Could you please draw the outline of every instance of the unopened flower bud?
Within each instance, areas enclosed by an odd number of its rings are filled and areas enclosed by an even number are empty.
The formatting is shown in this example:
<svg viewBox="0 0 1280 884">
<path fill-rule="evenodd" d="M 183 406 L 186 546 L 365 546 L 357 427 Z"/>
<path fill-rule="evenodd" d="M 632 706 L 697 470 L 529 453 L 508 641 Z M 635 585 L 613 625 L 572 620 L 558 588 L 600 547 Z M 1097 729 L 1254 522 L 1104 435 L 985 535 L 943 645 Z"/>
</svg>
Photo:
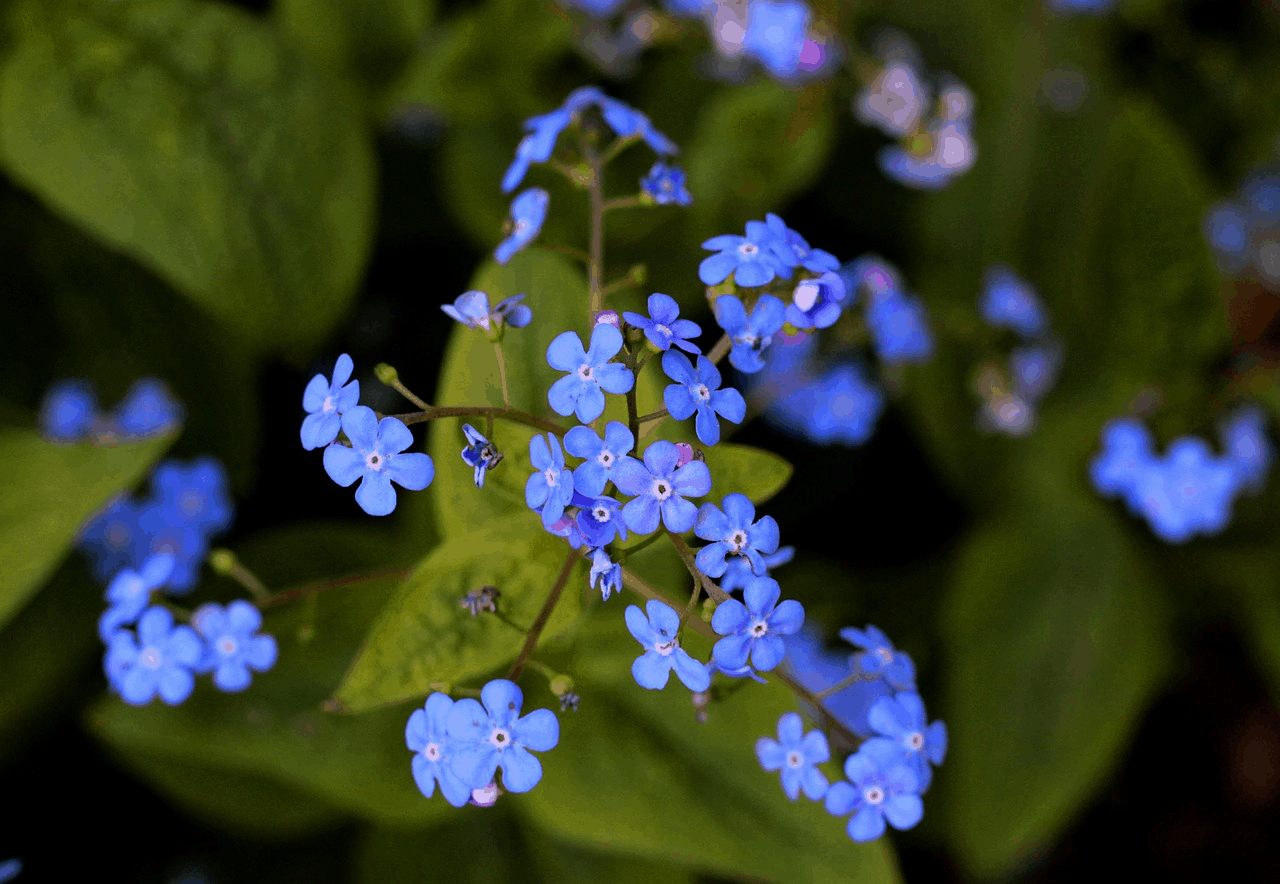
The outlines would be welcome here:
<svg viewBox="0 0 1280 884">
<path fill-rule="evenodd" d="M 398 373 L 396 369 L 387 363 L 379 363 L 374 370 L 376 376 L 381 383 L 388 386 L 393 386 L 399 382 Z"/>
</svg>

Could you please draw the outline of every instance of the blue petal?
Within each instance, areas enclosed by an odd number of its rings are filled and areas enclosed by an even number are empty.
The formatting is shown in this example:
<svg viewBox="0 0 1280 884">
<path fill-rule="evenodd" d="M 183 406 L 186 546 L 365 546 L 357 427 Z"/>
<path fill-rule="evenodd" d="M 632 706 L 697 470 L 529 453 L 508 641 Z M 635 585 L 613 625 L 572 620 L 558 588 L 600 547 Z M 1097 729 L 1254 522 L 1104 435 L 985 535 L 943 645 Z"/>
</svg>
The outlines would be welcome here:
<svg viewBox="0 0 1280 884">
<path fill-rule="evenodd" d="M 491 719 L 498 726 L 509 730 L 513 728 L 518 720 L 523 701 L 522 690 L 513 682 L 506 679 L 494 679 L 485 684 L 481 691 L 481 700 Z"/>
<path fill-rule="evenodd" d="M 356 501 L 367 514 L 375 516 L 387 515 L 394 511 L 396 504 L 396 493 L 391 485 L 390 479 L 386 473 L 371 471 L 367 471 L 364 476 L 355 494 Z"/>
<path fill-rule="evenodd" d="M 584 423 L 589 423 L 595 420 L 603 413 L 605 405 L 605 397 L 599 386 L 582 382 L 581 391 L 577 399 L 574 410 L 578 419 Z"/>
<path fill-rule="evenodd" d="M 682 648 L 676 648 L 673 655 L 675 672 L 684 685 L 692 691 L 706 691 L 710 686 L 711 677 L 705 666 L 695 660 Z"/>
<path fill-rule="evenodd" d="M 734 529 L 726 513 L 721 511 L 714 503 L 704 503 L 699 510 L 695 532 L 698 537 L 710 541 L 723 541 L 731 534 Z M 736 496 L 732 494 L 725 498 L 726 509 L 729 504 L 729 498 Z M 752 507 L 752 517 L 754 514 L 754 507 Z"/>
<path fill-rule="evenodd" d="M 709 493 L 712 485 L 709 470 L 705 463 L 696 460 L 685 464 L 675 471 L 671 478 L 673 487 L 678 494 L 688 497 L 702 497 Z M 689 527 L 694 526 L 691 520 Z"/>
<path fill-rule="evenodd" d="M 435 770 L 437 765 L 428 760 L 425 756 L 418 754 L 412 757 L 411 768 L 415 783 L 424 797 L 431 798 L 434 793 L 436 777 Z M 420 751 L 421 747 L 414 751 Z"/>
<path fill-rule="evenodd" d="M 856 789 L 847 782 L 840 781 L 831 785 L 825 797 L 825 808 L 830 815 L 837 816 L 843 816 L 850 813 L 856 805 L 860 796 Z"/>
<path fill-rule="evenodd" d="M 630 370 L 620 363 L 613 362 L 601 365 L 595 369 L 595 375 L 598 385 L 605 391 L 612 394 L 619 395 L 629 392 L 634 387 L 634 376 Z"/>
<path fill-rule="evenodd" d="M 365 467 L 364 458 L 356 451 L 340 444 L 335 443 L 328 446 L 324 452 L 323 462 L 326 473 L 338 484 L 343 487 L 348 487 L 364 474 Z"/>
<path fill-rule="evenodd" d="M 847 826 L 847 833 L 852 840 L 863 843 L 877 839 L 883 835 L 885 830 L 884 819 L 879 807 L 869 805 L 864 807 L 851 817 Z"/>
<path fill-rule="evenodd" d="M 727 569 L 726 555 L 730 549 L 730 545 L 722 541 L 717 541 L 699 550 L 695 558 L 695 565 L 699 571 L 709 577 L 717 578 L 724 574 Z"/>
<path fill-rule="evenodd" d="M 721 390 L 717 390 L 712 393 L 710 403 L 711 408 L 724 419 L 736 424 L 741 423 L 745 417 L 746 409 L 745 400 L 737 390 L 732 388 L 726 388 Z"/>
<path fill-rule="evenodd" d="M 680 384 L 672 384 L 665 387 L 663 395 L 664 404 L 672 418 L 676 420 L 685 420 L 694 414 L 697 409 L 697 402 L 687 386 Z"/>
<path fill-rule="evenodd" d="M 658 690 L 664 688 L 669 678 L 671 669 L 674 664 L 671 656 L 665 657 L 650 649 L 634 661 L 632 667 L 633 678 L 639 686 L 652 690 Z"/>
<path fill-rule="evenodd" d="M 337 412 L 317 412 L 309 415 L 303 421 L 300 432 L 300 437 L 304 449 L 310 450 L 330 444 L 335 440 L 341 427 L 341 419 Z"/>
<path fill-rule="evenodd" d="M 675 534 L 683 533 L 693 528 L 696 519 L 697 511 L 696 505 L 678 496 L 672 496 L 661 503 L 661 519 L 668 531 Z"/>
<path fill-rule="evenodd" d="M 630 634 L 643 646 L 650 647 L 655 643 L 657 635 L 644 613 L 638 606 L 630 605 L 624 611 L 624 619 Z"/>
<path fill-rule="evenodd" d="M 785 643 L 779 635 L 768 634 L 756 639 L 751 651 L 751 663 L 757 671 L 764 672 L 770 671 L 776 667 L 785 654 Z"/>
<path fill-rule="evenodd" d="M 553 711 L 544 708 L 535 710 L 520 720 L 512 731 L 512 740 L 529 749 L 537 751 L 548 751 L 558 744 L 560 733 L 559 720 Z"/>
<path fill-rule="evenodd" d="M 735 282 L 738 286 L 751 287 L 764 285 L 774 278 L 775 273 L 772 267 L 762 260 L 739 262 L 734 277 Z"/>
<path fill-rule="evenodd" d="M 704 402 L 699 404 L 696 411 L 695 428 L 696 437 L 705 445 L 710 446 L 716 445 L 720 439 L 720 429 L 718 421 L 709 404 Z"/>
<path fill-rule="evenodd" d="M 891 797 L 884 804 L 884 815 L 892 825 L 900 830 L 912 828 L 921 820 L 923 813 L 923 806 L 921 798 L 914 794 L 905 794 Z"/>
<path fill-rule="evenodd" d="M 324 400 L 329 394 L 330 386 L 323 374 L 316 374 L 309 382 L 305 389 L 302 402 L 304 410 L 310 413 L 318 413 L 323 406 Z"/>
<path fill-rule="evenodd" d="M 722 638 L 713 646 L 712 655 L 713 659 L 721 666 L 728 669 L 737 669 L 746 664 L 752 643 L 754 639 L 744 634 L 735 633 Z"/>
<path fill-rule="evenodd" d="M 502 753 L 499 763 L 503 776 L 503 786 L 512 793 L 522 793 L 531 790 L 542 778 L 542 767 L 540 761 L 528 751 L 517 745 L 507 749 Z"/>
<path fill-rule="evenodd" d="M 722 252 L 705 258 L 699 265 L 699 279 L 706 285 L 717 285 L 725 280 L 738 266 L 738 260 L 736 254 L 729 252 Z"/>
<path fill-rule="evenodd" d="M 423 490 L 430 484 L 434 476 L 434 467 L 431 459 L 426 453 L 402 453 L 389 458 L 386 467 L 386 476 L 408 490 Z"/>
<path fill-rule="evenodd" d="M 411 432 L 405 424 L 397 418 L 390 416 L 381 419 L 377 426 L 378 448 L 388 455 L 398 454 L 402 452 L 413 444 L 413 437 Z"/>
<path fill-rule="evenodd" d="M 566 331 L 557 336 L 548 347 L 547 354 L 547 361 L 551 367 L 561 371 L 576 371 L 582 365 L 587 362 L 586 355 L 579 337 L 576 332 Z"/>
<path fill-rule="evenodd" d="M 603 396 L 596 387 L 591 387 L 575 374 L 569 374 L 554 382 L 548 390 L 548 402 L 552 409 L 561 416 L 568 416 L 574 412 L 578 402 L 584 391 L 593 388 L 603 404 Z"/>
<path fill-rule="evenodd" d="M 656 530 L 659 522 L 660 514 L 658 502 L 651 496 L 635 497 L 624 506 L 622 512 L 623 518 L 629 530 L 641 534 L 649 534 Z"/>
</svg>

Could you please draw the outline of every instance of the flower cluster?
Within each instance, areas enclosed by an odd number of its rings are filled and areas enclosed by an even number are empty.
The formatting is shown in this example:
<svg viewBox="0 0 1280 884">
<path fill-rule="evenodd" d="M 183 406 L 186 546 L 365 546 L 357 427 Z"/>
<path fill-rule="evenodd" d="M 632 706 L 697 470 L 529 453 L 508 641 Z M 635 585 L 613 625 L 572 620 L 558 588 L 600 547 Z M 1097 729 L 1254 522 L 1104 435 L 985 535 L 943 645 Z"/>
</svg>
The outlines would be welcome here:
<svg viewBox="0 0 1280 884">
<path fill-rule="evenodd" d="M 1103 496 L 1123 498 L 1131 512 L 1146 519 L 1152 531 L 1167 543 L 1183 543 L 1198 534 L 1211 535 L 1221 532 L 1230 521 L 1233 501 L 1238 493 L 1255 493 L 1262 488 L 1272 457 L 1272 447 L 1266 436 L 1264 413 L 1254 408 L 1243 408 L 1224 421 L 1219 428 L 1225 455 L 1215 456 L 1203 439 L 1187 436 L 1173 440 L 1163 456 L 1156 456 L 1152 434 L 1141 421 L 1131 417 L 1112 420 L 1101 429 L 1102 450 L 1090 461 L 1089 474 L 1094 488 Z"/>
<path fill-rule="evenodd" d="M 1237 199 L 1218 203 L 1209 210 L 1205 222 L 1206 235 L 1222 271 L 1232 275 L 1246 274 L 1273 291 L 1280 291 L 1280 173 L 1260 171 L 1252 174 L 1242 185 Z"/>
<path fill-rule="evenodd" d="M 380 419 L 372 409 L 358 405 L 359 387 L 357 380 L 347 383 L 354 368 L 350 355 L 342 354 L 337 360 L 331 381 L 322 374 L 314 375 L 304 392 L 303 407 L 309 414 L 302 426 L 302 445 L 309 450 L 325 445 L 323 462 L 326 473 L 340 486 L 348 487 L 360 480 L 355 496 L 357 504 L 369 515 L 383 516 L 394 511 L 397 500 L 392 482 L 410 490 L 423 490 L 434 479 L 434 464 L 425 453 L 405 453 L 413 443 L 412 435 L 402 420 L 389 416 Z M 459 320 L 467 324 L 468 315 L 459 312 Z M 346 443 L 337 439 L 340 431 L 345 437 Z"/>
<path fill-rule="evenodd" d="M 784 82 L 795 82 L 821 74 L 829 68 L 837 56 L 824 34 L 824 30 L 814 18 L 813 9 L 803 0 L 749 0 L 743 3 L 724 3 L 713 0 L 665 0 L 668 11 L 677 16 L 703 18 L 718 51 L 728 62 L 744 57 L 759 64 L 773 77 Z"/>
<path fill-rule="evenodd" d="M 501 788 L 510 793 L 526 793 L 539 783 L 543 773 L 540 761 L 532 752 L 548 751 L 559 743 L 559 721 L 553 711 L 539 708 L 522 717 L 523 693 L 517 685 L 506 679 L 493 679 L 482 688 L 479 701 L 469 698 L 455 701 L 443 693 L 432 693 L 422 709 L 414 710 L 405 727 L 405 746 L 414 753 L 411 768 L 416 785 L 425 797 L 432 798 L 437 783 L 447 802 L 458 808 L 469 802 L 483 806 L 492 805 L 498 785 L 495 776 L 501 770 Z"/>
<path fill-rule="evenodd" d="M 94 386 L 83 378 L 65 380 L 53 385 L 46 394 L 40 410 L 39 423 L 42 433 L 50 442 L 71 443 L 87 440 L 105 444 L 123 439 L 143 438 L 163 434 L 183 422 L 183 410 L 164 383 L 156 378 L 143 378 L 134 383 L 113 412 L 105 414 L 99 412 Z"/>
<path fill-rule="evenodd" d="M 1007 373 L 996 366 L 984 366 L 974 387 L 983 401 L 978 414 L 978 425 L 985 430 L 1016 436 L 1026 435 L 1034 429 L 1036 405 L 1056 382 L 1063 355 L 1061 343 L 1052 336 L 1046 312 L 1033 288 L 1004 265 L 995 265 L 987 270 L 978 303 L 980 316 L 990 326 L 1010 329 L 1020 338 L 1020 345 L 1013 348 L 1008 356 Z"/>
<path fill-rule="evenodd" d="M 865 124 L 877 127 L 887 135 L 899 139 L 899 143 L 883 147 L 878 156 L 879 167 L 889 177 L 906 186 L 924 190 L 938 190 L 947 186 L 952 179 L 968 170 L 976 162 L 977 148 L 972 137 L 973 95 L 967 87 L 948 75 L 941 75 L 936 106 L 930 115 L 929 108 L 932 90 L 920 72 L 919 55 L 913 43 L 903 35 L 892 31 L 882 38 L 879 50 L 884 66 L 876 77 L 854 99 L 853 110 L 856 117 Z"/>
</svg>

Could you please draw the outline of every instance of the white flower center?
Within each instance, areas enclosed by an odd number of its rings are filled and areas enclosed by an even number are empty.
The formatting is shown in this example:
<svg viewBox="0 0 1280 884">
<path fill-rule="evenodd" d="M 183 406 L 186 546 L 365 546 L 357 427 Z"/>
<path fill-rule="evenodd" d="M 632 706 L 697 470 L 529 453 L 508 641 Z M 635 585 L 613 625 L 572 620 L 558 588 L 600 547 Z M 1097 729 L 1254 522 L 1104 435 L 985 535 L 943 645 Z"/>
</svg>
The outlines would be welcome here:
<svg viewBox="0 0 1280 884">
<path fill-rule="evenodd" d="M 336 403 L 334 397 L 330 395 L 325 397 L 322 407 L 322 412 L 327 413 L 336 409 Z"/>
<path fill-rule="evenodd" d="M 920 751 L 924 745 L 924 737 L 922 733 L 918 732 L 913 732 L 907 737 L 906 742 L 909 748 L 914 751 Z"/>
<path fill-rule="evenodd" d="M 544 472 L 545 481 L 549 487 L 556 487 L 558 484 L 558 473 L 554 467 L 549 467 Z"/>
<path fill-rule="evenodd" d="M 802 763 L 802 756 L 797 752 L 793 751 L 787 755 L 786 762 L 789 767 L 794 768 L 800 767 Z"/>
<path fill-rule="evenodd" d="M 112 522 L 107 529 L 106 538 L 107 542 L 113 546 L 122 546 L 128 543 L 131 537 L 131 532 L 127 524 L 122 522 Z"/>
<path fill-rule="evenodd" d="M 495 728 L 488 739 L 491 744 L 499 750 L 503 750 L 511 744 L 511 738 L 509 732 L 502 728 Z"/>
<path fill-rule="evenodd" d="M 767 633 L 769 628 L 767 623 L 764 619 L 759 619 L 752 623 L 749 631 L 752 636 L 757 638 L 762 637 Z"/>
<path fill-rule="evenodd" d="M 679 647 L 679 643 L 677 638 L 673 638 L 668 641 L 659 640 L 655 644 L 653 649 L 663 656 L 669 656 L 675 649 Z"/>
<path fill-rule="evenodd" d="M 225 635 L 218 641 L 218 650 L 225 656 L 230 656 L 236 653 L 238 648 L 238 644 L 233 636 L 229 635 Z"/>
<path fill-rule="evenodd" d="M 434 743 L 430 743 L 423 749 L 423 755 L 430 761 L 439 761 L 442 755 L 439 744 Z"/>
<path fill-rule="evenodd" d="M 740 552 L 747 544 L 747 538 L 744 532 L 739 530 L 733 532 L 729 539 L 729 542 L 733 548 L 733 552 Z"/>
<path fill-rule="evenodd" d="M 597 506 L 592 510 L 592 514 L 596 521 L 600 523 L 608 522 L 610 518 L 609 510 L 603 506 Z"/>
<path fill-rule="evenodd" d="M 662 324 L 658 324 L 655 326 L 655 330 L 662 335 L 671 336 L 672 332 L 670 328 Z"/>
<path fill-rule="evenodd" d="M 864 797 L 868 804 L 877 805 L 883 803 L 885 796 L 884 792 L 879 786 L 871 786 L 864 791 Z"/>
<path fill-rule="evenodd" d="M 602 450 L 598 456 L 597 460 L 604 468 L 610 468 L 615 456 L 607 450 Z"/>
<path fill-rule="evenodd" d="M 589 381 L 593 380 L 593 372 L 591 366 L 588 364 L 584 364 L 578 369 L 577 373 L 579 378 L 585 381 Z"/>
<path fill-rule="evenodd" d="M 665 480 L 659 479 L 654 481 L 652 492 L 653 497 L 660 502 L 664 501 L 670 497 L 673 493 L 670 484 Z"/>
<path fill-rule="evenodd" d="M 738 248 L 739 253 L 745 257 L 754 257 L 759 251 L 759 247 L 753 243 L 749 242 L 743 242 Z"/>
<path fill-rule="evenodd" d="M 162 663 L 162 655 L 158 647 L 146 647 L 139 655 L 138 660 L 140 665 L 145 668 L 153 670 L 159 669 Z"/>
<path fill-rule="evenodd" d="M 697 399 L 701 401 L 708 401 L 710 398 L 710 389 L 704 384 L 698 384 L 693 389 L 694 394 Z"/>
<path fill-rule="evenodd" d="M 793 302 L 801 311 L 808 311 L 817 303 L 821 288 L 815 280 L 805 280 L 796 287 L 793 294 Z"/>
<path fill-rule="evenodd" d="M 881 647 L 874 650 L 874 654 L 885 666 L 892 662 L 893 655 L 886 647 Z"/>
<path fill-rule="evenodd" d="M 137 597 L 143 593 L 144 585 L 140 577 L 135 577 L 126 581 L 123 587 L 124 595 L 129 598 Z"/>
<path fill-rule="evenodd" d="M 369 454 L 366 459 L 366 464 L 367 468 L 380 472 L 385 470 L 385 464 L 386 458 L 378 452 L 374 451 Z"/>
<path fill-rule="evenodd" d="M 182 496 L 180 503 L 181 508 L 187 515 L 194 515 L 198 513 L 202 507 L 202 495 L 194 491 L 187 491 Z"/>
</svg>

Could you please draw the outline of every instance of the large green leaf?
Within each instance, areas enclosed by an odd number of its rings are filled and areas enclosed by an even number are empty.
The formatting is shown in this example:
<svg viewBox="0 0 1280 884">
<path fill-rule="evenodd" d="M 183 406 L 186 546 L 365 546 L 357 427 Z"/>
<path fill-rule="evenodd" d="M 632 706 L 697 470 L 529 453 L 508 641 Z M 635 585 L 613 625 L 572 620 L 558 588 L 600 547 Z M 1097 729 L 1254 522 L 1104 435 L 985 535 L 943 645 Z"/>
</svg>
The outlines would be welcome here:
<svg viewBox="0 0 1280 884">
<path fill-rule="evenodd" d="M 756 447 L 724 442 L 702 449 L 712 478 L 713 492 L 708 499 L 719 498 L 731 492 L 743 493 L 755 503 L 764 502 L 776 495 L 788 482 L 793 472 L 793 466 L 779 455 Z"/>
<path fill-rule="evenodd" d="M 360 711 L 413 698 L 426 698 L 435 683 L 454 684 L 481 676 L 515 657 L 525 639 L 522 630 L 491 615 L 474 616 L 459 603 L 468 592 L 489 584 L 500 591 L 499 607 L 506 617 L 522 628 L 532 623 L 554 584 L 569 551 L 564 542 L 546 533 L 537 519 L 525 514 L 492 521 L 470 534 L 452 536 L 421 562 L 385 607 L 351 669 L 336 692 L 336 699 L 351 711 Z M 579 610 L 585 584 L 586 560 L 577 565 L 542 635 L 548 639 L 569 623 Z"/>
<path fill-rule="evenodd" d="M 275 346 L 313 340 L 327 332 L 344 312 L 360 276 L 369 249 L 374 188 L 371 148 L 356 106 L 263 23 L 229 6 L 193 0 L 109 4 L 69 0 L 24 5 L 18 42 L 0 72 L 0 159 L 13 177 L 63 215 L 148 266 L 185 295 L 250 337 Z"/>
<path fill-rule="evenodd" d="M 519 252 L 507 265 L 485 264 L 469 286 L 487 292 L 492 305 L 513 294 L 526 293 L 525 304 L 531 307 L 535 320 L 525 329 L 507 329 L 502 343 L 512 406 L 536 415 L 558 420 L 547 404 L 547 390 L 560 375 L 546 363 L 546 350 L 554 336 L 571 329 L 587 342 L 587 293 L 582 273 L 564 257 L 535 249 Z M 505 515 L 528 512 L 524 499 L 525 482 L 533 470 L 528 455 L 529 442 L 535 430 L 520 424 L 498 421 L 492 439 L 504 453 L 506 459 L 487 475 L 483 489 L 474 488 L 472 470 L 458 456 L 466 442 L 460 426 L 468 421 L 484 432 L 483 419 L 448 419 L 434 421 L 427 448 L 436 465 L 436 477 L 429 492 L 437 508 L 437 522 L 445 536 L 470 530 Z M 443 360 L 435 405 L 499 406 L 503 404 L 494 348 L 482 332 L 458 326 L 453 332 Z"/>
<path fill-rule="evenodd" d="M 1044 481 L 1024 483 L 1039 497 L 980 529 L 963 548 L 941 629 L 948 642 L 946 714 L 952 745 L 943 778 L 949 839 L 961 862 L 978 877 L 1007 875 L 1053 842 L 1112 771 L 1169 668 L 1171 656 L 1164 611 L 1139 557 L 1126 543 L 1121 526 L 1108 516 L 1106 503 L 1051 475 Z"/>
<path fill-rule="evenodd" d="M 544 778 L 518 805 L 531 823 L 564 841 L 665 862 L 675 859 L 698 871 L 786 882 L 897 881 L 891 849 L 885 842 L 859 846 L 848 839 L 842 822 L 827 814 L 820 803 L 786 800 L 776 776 L 762 770 L 753 752 L 756 738 L 775 735 L 778 716 L 795 708 L 793 697 L 776 677 L 765 687 L 750 682 L 710 708 L 708 722 L 696 722 L 688 691 L 674 677 L 664 691 L 647 691 L 634 684 L 629 667 L 641 651 L 622 623 L 623 603 L 604 603 L 582 636 L 570 669 L 582 698 L 580 711 L 562 716 L 560 746 L 542 755 Z M 685 634 L 681 643 L 697 658 L 706 659 L 711 644 L 699 635 Z"/>
<path fill-rule="evenodd" d="M 33 431 L 6 431 L 0 434 L 0 543 L 0 561 L 6 565 L 5 579 L 0 586 L 0 627 L 7 622 L 50 575 L 66 553 L 82 524 L 115 495 L 132 488 L 172 443 L 175 433 L 136 442 L 102 446 L 88 444 L 64 445 L 47 442 Z"/>
</svg>

